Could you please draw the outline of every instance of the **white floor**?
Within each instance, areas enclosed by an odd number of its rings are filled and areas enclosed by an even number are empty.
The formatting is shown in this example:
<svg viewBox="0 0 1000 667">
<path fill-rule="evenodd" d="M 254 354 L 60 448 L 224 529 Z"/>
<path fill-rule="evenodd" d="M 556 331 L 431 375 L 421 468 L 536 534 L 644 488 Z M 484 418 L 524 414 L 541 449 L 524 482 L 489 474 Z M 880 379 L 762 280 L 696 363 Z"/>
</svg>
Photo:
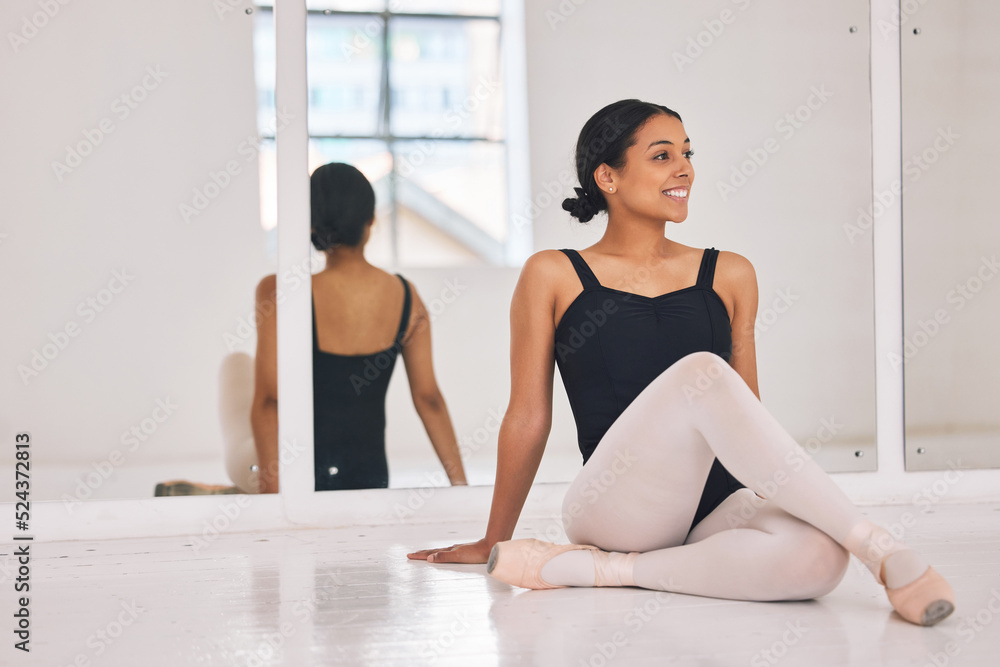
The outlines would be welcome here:
<svg viewBox="0 0 1000 667">
<path fill-rule="evenodd" d="M 1000 652 L 1000 504 L 936 504 L 927 510 L 912 506 L 864 507 L 865 514 L 884 525 L 911 523 L 903 539 L 922 551 L 955 588 L 959 605 L 952 617 L 929 629 L 908 624 L 893 613 L 882 590 L 856 559 L 837 590 L 813 602 L 748 603 L 627 588 L 528 590 L 510 587 L 485 574 L 485 565 L 437 565 L 405 559 L 408 551 L 479 539 L 485 523 L 410 525 L 225 534 L 212 541 L 182 537 L 31 544 L 31 654 L 12 649 L 15 561 L 6 545 L 0 558 L 1 664 L 46 666 L 311 665 L 527 665 L 600 667 L 606 665 L 932 665 L 997 665 Z M 550 536 L 551 521 L 523 521 L 514 537 Z"/>
</svg>

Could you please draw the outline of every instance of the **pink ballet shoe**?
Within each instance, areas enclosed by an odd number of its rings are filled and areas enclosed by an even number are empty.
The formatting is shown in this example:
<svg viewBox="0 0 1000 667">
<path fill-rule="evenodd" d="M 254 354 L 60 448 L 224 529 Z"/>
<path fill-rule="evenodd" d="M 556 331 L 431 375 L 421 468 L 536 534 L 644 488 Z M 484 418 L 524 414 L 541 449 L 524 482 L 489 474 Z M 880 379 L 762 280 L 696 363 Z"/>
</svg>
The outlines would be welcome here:
<svg viewBox="0 0 1000 667">
<path fill-rule="evenodd" d="M 487 572 L 496 578 L 508 584 L 531 589 L 547 589 L 568 587 L 563 585 L 553 585 L 545 582 L 540 575 L 543 566 L 555 556 L 571 550 L 587 549 L 592 550 L 595 566 L 595 586 L 634 586 L 635 582 L 631 579 L 632 563 L 639 552 L 633 552 L 625 554 L 601 551 L 597 546 L 571 544 L 559 545 L 535 539 L 520 539 L 496 543 L 491 551 L 487 566 Z M 619 572 L 624 575 L 619 579 Z"/>
<path fill-rule="evenodd" d="M 869 563 L 879 562 L 878 573 L 874 575 L 878 583 L 885 588 L 890 603 L 900 616 L 909 622 L 924 626 L 933 625 L 947 617 L 954 611 L 955 599 L 953 590 L 944 578 L 931 567 L 927 567 L 921 575 L 909 583 L 898 588 L 889 588 L 885 582 L 885 574 L 886 562 L 895 555 L 909 553 L 915 555 L 910 549 L 904 547 L 882 556 L 881 553 L 892 545 L 878 546 L 876 532 L 886 536 L 886 531 L 866 519 L 857 523 L 849 532 L 841 544 L 860 558 L 863 554 L 868 556 L 868 560 L 861 559 L 871 569 Z"/>
<path fill-rule="evenodd" d="M 891 604 L 900 616 L 911 623 L 926 626 L 934 625 L 948 616 L 955 610 L 955 599 L 953 589 L 939 573 L 929 566 L 918 578 L 906 585 L 895 589 L 886 588 L 886 593 Z M 879 583 L 884 586 L 885 576 L 884 570 L 886 561 L 892 554 L 881 562 Z"/>
</svg>

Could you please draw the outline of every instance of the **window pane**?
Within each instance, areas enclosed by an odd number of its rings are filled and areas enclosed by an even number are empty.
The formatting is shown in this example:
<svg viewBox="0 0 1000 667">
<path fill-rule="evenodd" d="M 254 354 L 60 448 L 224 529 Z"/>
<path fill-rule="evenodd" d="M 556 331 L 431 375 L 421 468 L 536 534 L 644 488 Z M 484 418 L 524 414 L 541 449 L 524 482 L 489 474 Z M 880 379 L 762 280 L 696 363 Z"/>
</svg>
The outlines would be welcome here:
<svg viewBox="0 0 1000 667">
<path fill-rule="evenodd" d="M 275 42 L 273 12 L 262 10 L 254 13 L 254 64 L 255 78 L 258 94 L 258 130 L 263 135 L 268 136 L 274 134 L 275 124 Z"/>
<path fill-rule="evenodd" d="M 396 193 L 398 206 L 428 221 L 430 225 L 449 234 L 467 247 L 472 252 L 487 260 L 502 255 L 502 247 L 507 235 L 506 181 L 505 174 L 505 150 L 502 144 L 477 141 L 408 141 L 395 144 Z"/>
<path fill-rule="evenodd" d="M 311 135 L 365 135 L 377 133 L 383 21 L 378 16 L 309 15 L 307 30 L 307 71 L 309 91 L 309 131 Z"/>
<path fill-rule="evenodd" d="M 329 9 L 345 11 L 374 11 L 379 12 L 385 10 L 386 6 L 386 0 L 307 0 L 306 5 L 308 10 L 318 10 Z"/>
<path fill-rule="evenodd" d="M 501 0 L 389 0 L 389 9 L 394 12 L 455 14 L 478 15 L 500 15 Z"/>
<path fill-rule="evenodd" d="M 490 264 L 473 250 L 435 226 L 432 222 L 405 206 L 400 206 L 397 217 L 399 265 L 406 267 L 479 266 L 486 266 Z"/>
<path fill-rule="evenodd" d="M 276 156 L 275 141 L 271 139 L 263 139 L 258 147 L 261 208 L 261 225 L 264 230 L 275 230 L 277 223 L 276 186 Z"/>
<path fill-rule="evenodd" d="M 376 220 L 369 240 L 365 249 L 365 257 L 374 264 L 384 267 L 394 265 L 391 237 L 391 218 L 392 204 L 389 180 L 392 163 L 391 157 L 385 143 L 375 140 L 323 139 L 312 139 L 309 144 L 308 170 L 310 174 L 321 165 L 333 162 L 341 162 L 353 165 L 361 171 L 372 184 L 376 198 Z"/>
<path fill-rule="evenodd" d="M 392 18 L 390 24 L 391 127 L 394 135 L 436 137 L 446 136 L 481 137 L 497 140 L 503 139 L 502 119 L 503 99 L 499 68 L 499 23 L 491 20 L 460 20 Z"/>
</svg>

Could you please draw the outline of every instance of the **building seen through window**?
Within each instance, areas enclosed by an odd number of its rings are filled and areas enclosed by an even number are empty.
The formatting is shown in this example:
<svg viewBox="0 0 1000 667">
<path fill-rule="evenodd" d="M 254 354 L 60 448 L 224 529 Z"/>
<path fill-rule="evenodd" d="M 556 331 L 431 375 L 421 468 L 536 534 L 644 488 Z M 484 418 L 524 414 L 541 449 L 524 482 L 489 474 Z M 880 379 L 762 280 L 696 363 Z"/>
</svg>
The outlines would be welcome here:
<svg viewBox="0 0 1000 667">
<path fill-rule="evenodd" d="M 307 22 L 309 171 L 331 161 L 353 163 L 373 183 L 377 198 L 376 224 L 365 252 L 371 262 L 390 266 L 505 265 L 508 255 L 508 197 L 502 73 L 500 0 L 309 0 Z M 262 220 L 274 244 L 276 213 L 274 198 L 274 135 L 282 126 L 273 101 L 275 80 L 273 10 L 267 6 L 256 7 L 255 56 L 261 138 Z"/>
</svg>

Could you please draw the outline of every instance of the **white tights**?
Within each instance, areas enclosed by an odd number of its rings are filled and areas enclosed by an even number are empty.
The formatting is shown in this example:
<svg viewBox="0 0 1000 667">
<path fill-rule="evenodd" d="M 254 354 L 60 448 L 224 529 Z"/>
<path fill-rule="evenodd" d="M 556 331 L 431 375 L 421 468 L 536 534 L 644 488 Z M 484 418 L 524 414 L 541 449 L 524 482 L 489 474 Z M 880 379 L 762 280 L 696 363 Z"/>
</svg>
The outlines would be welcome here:
<svg viewBox="0 0 1000 667">
<path fill-rule="evenodd" d="M 675 362 L 648 385 L 611 426 L 566 493 L 563 505 L 563 525 L 571 543 L 594 545 L 605 551 L 640 552 L 631 573 L 638 587 L 722 598 L 759 601 L 809 599 L 832 592 L 846 572 L 851 551 L 876 575 L 884 555 L 905 550 L 907 554 L 886 562 L 886 584 L 894 588 L 914 580 L 928 567 L 924 560 L 863 516 L 825 471 L 805 452 L 762 405 L 739 374 L 720 357 L 710 352 L 695 352 Z M 572 550 L 550 559 L 540 573 L 545 581 L 555 585 L 594 586 L 593 556 L 586 550 Z M 734 492 L 687 534 L 713 461 L 714 457 L 748 488 Z"/>
<path fill-rule="evenodd" d="M 227 472 L 234 485 L 243 493 L 259 493 L 258 473 L 251 468 L 258 463 L 250 418 L 254 389 L 254 359 L 245 353 L 232 353 L 225 357 L 220 368 L 219 381 L 219 413 L 224 442 L 224 459 Z"/>
</svg>

